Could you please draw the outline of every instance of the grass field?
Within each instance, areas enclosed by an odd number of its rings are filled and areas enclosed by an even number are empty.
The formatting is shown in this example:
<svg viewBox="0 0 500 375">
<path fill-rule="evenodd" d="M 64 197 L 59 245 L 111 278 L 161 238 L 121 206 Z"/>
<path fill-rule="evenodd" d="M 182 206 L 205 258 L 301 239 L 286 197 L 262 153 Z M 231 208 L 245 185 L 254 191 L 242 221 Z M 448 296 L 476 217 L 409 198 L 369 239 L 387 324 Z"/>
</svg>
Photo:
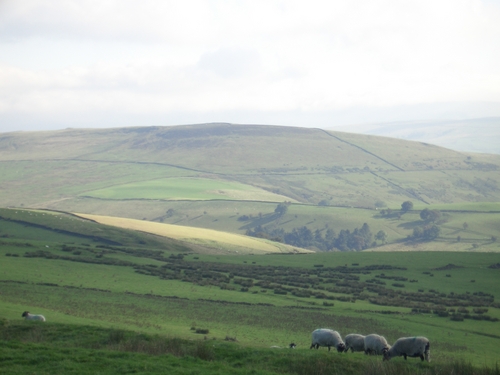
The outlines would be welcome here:
<svg viewBox="0 0 500 375">
<path fill-rule="evenodd" d="M 438 241 L 419 243 L 403 243 L 412 232 L 414 227 L 423 224 L 418 211 L 409 212 L 401 216 L 384 217 L 380 215 L 379 211 L 344 207 L 326 207 L 292 204 L 285 215 L 278 220 L 274 212 L 276 203 L 220 202 L 198 202 L 194 204 L 186 202 L 154 203 L 153 204 L 139 203 L 143 210 L 147 207 L 150 216 L 145 218 L 135 217 L 134 218 L 186 227 L 182 232 L 188 237 L 187 232 L 192 231 L 194 237 L 198 236 L 196 228 L 213 229 L 225 232 L 245 234 L 246 230 L 259 225 L 283 228 L 288 231 L 305 226 L 325 232 L 329 227 L 338 232 L 342 229 L 352 230 L 364 223 L 368 223 L 373 234 L 383 230 L 387 235 L 386 246 L 377 247 L 376 251 L 402 249 L 410 250 L 414 247 L 427 250 L 456 251 L 500 251 L 500 242 L 491 240 L 492 236 L 498 236 L 500 229 L 497 224 L 500 219 L 500 213 L 479 211 L 466 211 L 460 210 L 441 213 L 441 233 Z M 85 200 L 77 208 L 93 212 L 91 201 Z M 124 213 L 110 205 L 105 208 L 116 218 Z M 243 214 L 253 218 L 246 221 L 238 220 Z M 171 216 L 164 215 L 167 210 L 173 210 Z M 155 224 L 141 224 L 144 228 Z M 467 229 L 462 226 L 466 221 Z M 460 235 L 460 243 L 456 240 Z M 175 233 L 170 235 L 176 237 Z"/>
<path fill-rule="evenodd" d="M 0 137 L 0 186 L 7 194 L 0 195 L 0 206 L 34 207 L 136 218 L 149 217 L 146 199 L 170 199 L 263 200 L 277 203 L 285 200 L 313 205 L 325 202 L 330 205 L 361 208 L 398 207 L 405 200 L 413 200 L 416 208 L 438 205 L 460 204 L 494 203 L 500 201 L 499 177 L 500 161 L 498 155 L 465 154 L 417 142 L 320 130 L 269 126 L 236 126 L 228 124 L 206 124 L 196 126 L 111 129 L 21 133 Z M 102 207 L 98 212 L 79 209 L 83 202 Z M 93 202 L 83 196 L 100 197 Z M 121 211 L 119 216 L 110 211 Z"/>
<path fill-rule="evenodd" d="M 300 375 L 353 374 L 399 374 L 404 375 L 415 374 L 498 375 L 498 368 L 476 367 L 463 361 L 452 361 L 441 364 L 419 364 L 394 361 L 383 363 L 374 358 L 351 357 L 307 350 L 267 349 L 248 348 L 234 343 L 217 341 L 188 340 L 152 335 L 148 335 L 122 330 L 49 323 L 42 325 L 11 323 L 3 320 L 0 326 L 0 336 L 9 338 L 9 341 L 0 341 L 3 357 L 0 363 L 0 369 L 13 373 L 26 373 L 49 374 L 55 373 L 96 374 L 136 373 L 141 374 L 191 374 L 195 373 L 212 374 L 296 374 Z"/>
<path fill-rule="evenodd" d="M 280 196 L 252 186 L 234 182 L 203 178 L 171 178 L 164 179 L 125 184 L 84 193 L 87 196 L 105 199 L 133 199 L 137 198 L 137 192 L 141 190 L 141 198 L 146 199 L 181 200 L 205 200 L 216 199 L 239 200 L 269 201 L 273 202 L 286 200 L 286 196 Z"/>
<path fill-rule="evenodd" d="M 354 332 L 384 334 L 390 342 L 402 336 L 424 335 L 432 339 L 432 366 L 443 366 L 451 361 L 463 359 L 479 366 L 494 366 L 497 360 L 497 346 L 500 339 L 500 323 L 493 320 L 500 317 L 500 309 L 491 304 L 500 298 L 497 286 L 498 270 L 488 267 L 500 262 L 500 255 L 493 253 L 444 253 L 440 252 L 382 253 L 332 253 L 292 255 L 214 255 L 185 252 L 182 258 L 177 257 L 178 251 L 162 250 L 158 252 L 138 242 L 136 247 L 102 245 L 98 242 L 88 243 L 86 238 L 55 232 L 49 241 L 40 241 L 33 232 L 32 239 L 22 240 L 22 225 L 11 222 L 12 227 L 2 226 L 3 239 L 0 249 L 0 316 L 11 322 L 19 321 L 21 312 L 27 310 L 45 315 L 51 323 L 86 325 L 179 337 L 185 339 L 204 339 L 221 342 L 227 337 L 236 338 L 240 347 L 268 348 L 273 345 L 285 346 L 292 341 L 298 344 L 298 352 L 305 350 L 309 357 L 310 331 L 325 326 L 337 329 L 343 335 Z M 445 310 L 460 308 L 454 295 L 479 297 L 475 304 L 488 304 L 486 315 L 494 321 L 468 318 L 462 321 L 454 321 L 431 312 L 438 304 L 446 303 Z M 413 313 L 405 301 L 419 294 L 439 297 L 443 302 L 413 304 L 409 306 L 424 306 L 430 309 L 428 313 Z M 395 294 L 390 299 L 372 303 L 382 294 L 370 292 L 371 279 L 384 283 L 385 292 L 410 294 Z M 348 353 L 345 358 L 365 366 L 372 360 L 362 355 Z M 102 226 L 102 239 L 114 234 L 111 227 Z M 273 275 L 274 286 L 264 284 L 270 271 Z M 287 274 L 294 275 L 296 286 L 289 286 Z M 203 335 L 195 334 L 192 327 L 210 331 Z M 315 293 L 307 296 L 295 295 L 293 290 Z M 392 286 L 403 277 L 403 287 Z M 276 293 L 277 288 L 289 289 L 287 293 Z M 174 271 L 163 275 L 161 269 Z M 475 306 L 466 306 L 471 314 Z M 242 285 L 249 285 L 243 292 Z M 449 265 L 442 270 L 435 269 Z"/>
<path fill-rule="evenodd" d="M 313 129 L 209 124 L 196 126 L 57 131 L 0 135 L 0 208 L 0 224 L 0 373 L 130 373 L 353 374 L 499 375 L 498 348 L 500 341 L 500 293 L 498 288 L 500 256 L 500 158 L 496 155 L 465 154 L 421 143 Z M 381 333 L 391 342 L 402 336 L 424 335 L 431 340 L 431 363 L 397 358 L 388 363 L 360 353 L 328 353 L 325 349 L 309 350 L 311 330 L 327 326 L 342 333 Z M 305 227 L 321 237 L 330 229 L 354 231 L 366 222 L 373 235 L 382 230 L 387 236 L 365 251 L 302 253 L 298 248 L 242 235 L 260 226 L 289 232 Z M 415 228 L 438 225 L 440 235 L 431 241 L 411 238 Z M 46 315 L 46 324 L 31 324 L 20 319 L 23 310 Z M 433 222 L 422 220 L 420 211 L 425 208 L 441 211 Z M 269 349 L 275 345 L 285 347 L 291 342 L 297 343 L 297 350 Z M 410 200 L 415 206 L 407 212 L 401 212 L 401 203 Z M 276 213 L 278 203 L 289 202 L 285 214 Z M 93 221 L 68 213 L 77 212 Z"/>
<path fill-rule="evenodd" d="M 298 252 L 312 252 L 307 250 L 296 248 L 279 243 L 235 234 L 207 229 L 197 228 L 192 228 L 183 226 L 166 224 L 115 217 L 93 215 L 81 214 L 77 214 L 78 216 L 104 224 L 153 234 L 203 245 L 207 247 L 214 247 L 221 251 L 229 253 L 237 253 Z"/>
</svg>

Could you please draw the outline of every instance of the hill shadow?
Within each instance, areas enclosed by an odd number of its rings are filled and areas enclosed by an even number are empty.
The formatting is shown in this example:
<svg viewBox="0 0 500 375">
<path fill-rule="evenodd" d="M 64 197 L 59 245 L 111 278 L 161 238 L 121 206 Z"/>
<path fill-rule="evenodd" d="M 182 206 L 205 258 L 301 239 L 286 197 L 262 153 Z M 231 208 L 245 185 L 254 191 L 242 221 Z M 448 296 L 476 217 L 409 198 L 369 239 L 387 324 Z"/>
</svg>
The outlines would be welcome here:
<svg viewBox="0 0 500 375">
<path fill-rule="evenodd" d="M 397 227 L 400 228 L 408 230 L 412 230 L 415 228 L 423 225 L 427 223 L 426 222 L 419 220 L 411 222 L 405 222 L 398 225 Z"/>
<path fill-rule="evenodd" d="M 268 214 L 264 215 L 261 217 L 252 218 L 247 221 L 247 223 L 238 228 L 241 230 L 246 230 L 254 228 L 258 226 L 263 226 L 271 223 L 276 221 L 280 218 L 279 214 L 274 213 L 272 214 Z"/>
</svg>

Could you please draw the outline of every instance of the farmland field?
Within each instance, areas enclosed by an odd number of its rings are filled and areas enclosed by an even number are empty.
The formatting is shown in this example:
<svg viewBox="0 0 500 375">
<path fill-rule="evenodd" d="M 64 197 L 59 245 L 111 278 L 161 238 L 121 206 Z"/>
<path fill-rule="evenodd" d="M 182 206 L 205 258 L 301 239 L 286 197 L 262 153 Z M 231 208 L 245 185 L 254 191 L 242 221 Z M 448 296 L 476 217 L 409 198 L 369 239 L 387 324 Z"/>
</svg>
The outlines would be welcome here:
<svg viewBox="0 0 500 375">
<path fill-rule="evenodd" d="M 245 253 L 251 252 L 255 253 L 264 252 L 312 252 L 302 249 L 298 249 L 275 242 L 239 235 L 206 229 L 192 228 L 184 226 L 156 223 L 131 219 L 93 215 L 78 214 L 78 216 L 107 225 L 120 227 L 153 234 L 185 241 L 204 244 L 208 247 L 214 246 L 229 253 L 236 253 L 240 252 Z"/>
<path fill-rule="evenodd" d="M 500 255 L 493 253 L 450 253 L 434 252 L 390 253 L 337 253 L 282 255 L 214 255 L 193 253 L 188 250 L 154 250 L 143 245 L 129 246 L 86 244 L 87 239 L 56 232 L 45 241 L 36 240 L 36 234 L 21 243 L 22 225 L 11 222 L 11 227 L 2 226 L 4 236 L 0 250 L 0 315 L 10 321 L 20 320 L 20 312 L 27 310 L 44 314 L 52 323 L 89 325 L 172 336 L 188 339 L 197 337 L 220 341 L 228 337 L 236 338 L 240 346 L 265 348 L 274 345 L 285 346 L 293 340 L 301 351 L 309 347 L 311 330 L 323 326 L 338 329 L 342 335 L 353 332 L 384 334 L 391 343 L 400 336 L 425 335 L 431 339 L 433 363 L 437 365 L 461 358 L 479 365 L 494 366 L 497 360 L 497 346 L 500 339 L 498 269 L 489 267 L 500 263 Z M 449 318 L 462 308 L 463 321 L 454 321 Z M 104 241 L 108 233 L 114 235 L 111 227 L 102 227 Z M 203 337 L 193 332 L 196 328 L 209 331 Z M 359 354 L 346 354 L 345 357 L 362 359 Z"/>
<path fill-rule="evenodd" d="M 183 126 L 18 133 L 0 136 L 0 207 L 0 250 L 0 372 L 29 373 L 94 373 L 104 366 L 109 373 L 161 373 L 350 374 L 498 375 L 498 348 L 500 341 L 500 158 L 496 155 L 465 154 L 422 143 L 312 129 L 222 124 Z M 392 344 L 398 337 L 423 335 L 430 339 L 432 363 L 398 358 L 384 364 L 380 357 L 310 350 L 311 330 L 327 326 L 342 333 L 382 333 Z M 45 325 L 21 320 L 22 311 L 46 315 Z M 271 346 L 287 347 L 292 341 L 298 345 L 296 350 L 275 350 Z"/>
<path fill-rule="evenodd" d="M 146 181 L 115 186 L 85 193 L 86 196 L 94 197 L 104 199 L 133 199 L 140 198 L 144 199 L 191 200 L 224 199 L 236 200 L 275 201 L 285 200 L 286 197 L 270 193 L 264 190 L 255 188 L 251 186 L 233 182 L 210 179 L 194 178 L 170 178 L 165 179 Z"/>
</svg>

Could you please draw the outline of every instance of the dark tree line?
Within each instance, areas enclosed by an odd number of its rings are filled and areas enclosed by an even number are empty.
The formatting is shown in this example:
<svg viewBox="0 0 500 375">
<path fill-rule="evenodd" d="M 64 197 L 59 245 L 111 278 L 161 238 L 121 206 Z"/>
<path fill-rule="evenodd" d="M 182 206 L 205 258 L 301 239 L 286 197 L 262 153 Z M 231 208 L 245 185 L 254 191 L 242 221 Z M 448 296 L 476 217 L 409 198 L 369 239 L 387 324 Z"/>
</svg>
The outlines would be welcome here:
<svg viewBox="0 0 500 375">
<path fill-rule="evenodd" d="M 342 251 L 358 251 L 366 249 L 375 245 L 371 231 L 368 225 L 365 222 L 361 228 L 356 228 L 352 231 L 343 228 L 338 234 L 332 229 L 328 228 L 324 234 L 318 229 L 313 232 L 306 226 L 295 228 L 290 232 L 286 232 L 283 228 L 277 228 L 273 229 L 264 227 L 260 225 L 252 229 L 247 230 L 246 235 L 255 237 L 264 238 L 294 246 L 305 248 L 310 248 L 314 247 L 324 251 L 331 251 L 335 249 Z"/>
</svg>

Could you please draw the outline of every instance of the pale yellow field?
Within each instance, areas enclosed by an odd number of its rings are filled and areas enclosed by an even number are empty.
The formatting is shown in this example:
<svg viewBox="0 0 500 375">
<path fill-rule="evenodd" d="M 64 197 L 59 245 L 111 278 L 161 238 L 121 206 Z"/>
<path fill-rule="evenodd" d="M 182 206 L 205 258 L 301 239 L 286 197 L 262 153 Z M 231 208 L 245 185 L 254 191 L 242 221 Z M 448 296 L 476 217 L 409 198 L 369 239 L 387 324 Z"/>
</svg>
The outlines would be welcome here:
<svg viewBox="0 0 500 375">
<path fill-rule="evenodd" d="M 390 244 L 365 250 L 363 252 L 378 252 L 413 251 L 411 252 L 420 251 L 433 251 L 468 252 L 500 252 L 500 243 L 496 242 L 484 243 L 480 244 L 475 249 L 471 243 L 460 242 L 462 243 L 454 242 L 449 243 L 445 242 L 434 242 L 429 242 L 405 243 Z"/>
<path fill-rule="evenodd" d="M 76 215 L 83 218 L 95 221 L 102 224 L 140 231 L 210 247 L 224 252 L 241 253 L 270 253 L 293 252 L 313 252 L 308 250 L 297 248 L 282 244 L 246 236 L 207 229 L 151 222 L 142 220 L 97 215 L 74 213 Z"/>
</svg>

